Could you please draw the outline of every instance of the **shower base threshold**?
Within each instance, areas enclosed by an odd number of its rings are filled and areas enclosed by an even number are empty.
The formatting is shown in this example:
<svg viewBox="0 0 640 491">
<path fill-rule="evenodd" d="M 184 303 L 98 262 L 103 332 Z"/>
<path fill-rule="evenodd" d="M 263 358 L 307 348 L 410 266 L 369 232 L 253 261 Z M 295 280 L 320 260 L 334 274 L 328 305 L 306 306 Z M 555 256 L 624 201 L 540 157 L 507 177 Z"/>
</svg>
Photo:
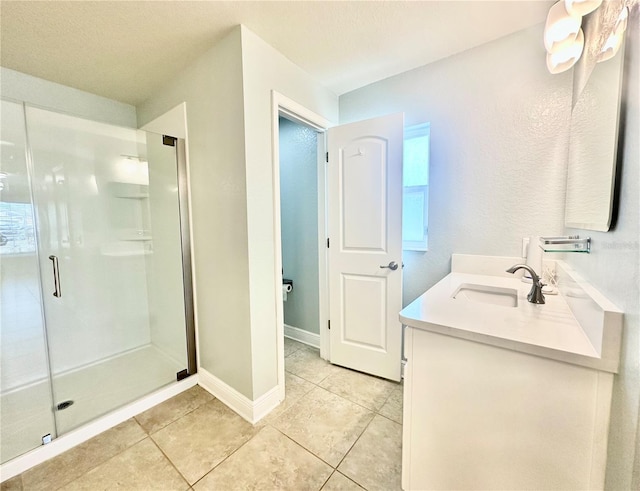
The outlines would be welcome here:
<svg viewBox="0 0 640 491">
<path fill-rule="evenodd" d="M 49 454 L 60 442 L 73 435 L 72 441 L 98 423 L 99 430 L 61 450 L 57 454 L 113 426 L 146 409 L 142 409 L 114 422 L 114 416 L 137 405 L 149 397 L 139 397 L 152 393 L 149 398 L 164 393 L 163 386 L 171 392 L 182 386 L 178 393 L 197 383 L 197 378 L 192 376 L 179 383 L 175 383 L 175 373 L 184 367 L 162 354 L 151 345 L 90 366 L 82 370 L 67 373 L 54 378 L 55 396 L 54 406 L 63 401 L 73 400 L 74 404 L 63 410 L 55 411 L 59 436 L 49 444 L 42 446 L 42 437 L 49 433 L 55 434 L 53 426 L 48 382 L 41 382 L 1 395 L 0 400 L 2 410 L 0 431 L 2 435 L 0 453 L 3 463 L 1 473 L 3 481 L 15 474 L 9 470 L 32 454 L 40 453 Z M 164 399 L 151 403 L 148 408 L 176 394 L 172 393 Z M 39 461 L 29 465 L 25 469 L 36 465 Z M 54 456 L 48 454 L 42 461 Z"/>
</svg>

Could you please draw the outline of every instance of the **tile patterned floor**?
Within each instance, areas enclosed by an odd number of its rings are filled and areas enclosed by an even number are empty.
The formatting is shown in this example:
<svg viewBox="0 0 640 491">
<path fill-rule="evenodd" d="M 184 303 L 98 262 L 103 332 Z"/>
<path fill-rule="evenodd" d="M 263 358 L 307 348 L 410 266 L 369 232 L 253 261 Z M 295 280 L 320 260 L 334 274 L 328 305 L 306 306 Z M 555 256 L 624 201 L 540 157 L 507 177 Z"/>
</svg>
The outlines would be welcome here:
<svg viewBox="0 0 640 491">
<path fill-rule="evenodd" d="M 320 359 L 318 350 L 285 338 L 286 398 L 280 406 L 256 425 L 249 424 L 204 390 L 197 386 L 101 434 L 89 441 L 2 484 L 2 491 L 53 489 L 76 490 L 122 489 L 139 490 L 325 490 L 399 490 L 401 470 L 402 394 L 401 385 L 331 365 Z"/>
</svg>

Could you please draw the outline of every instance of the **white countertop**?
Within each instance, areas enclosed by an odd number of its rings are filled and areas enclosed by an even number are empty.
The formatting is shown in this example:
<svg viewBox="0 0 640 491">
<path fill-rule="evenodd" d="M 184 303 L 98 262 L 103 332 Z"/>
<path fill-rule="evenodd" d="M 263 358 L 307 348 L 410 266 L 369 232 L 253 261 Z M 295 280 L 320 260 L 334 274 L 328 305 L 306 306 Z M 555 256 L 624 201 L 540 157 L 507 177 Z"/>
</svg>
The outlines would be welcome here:
<svg viewBox="0 0 640 491">
<path fill-rule="evenodd" d="M 546 303 L 539 305 L 529 303 L 526 298 L 531 286 L 517 278 L 455 272 L 448 275 L 400 312 L 400 319 L 403 324 L 412 327 L 532 354 L 608 371 L 617 371 L 617 367 L 602 366 L 600 352 L 593 346 L 562 295 L 545 295 Z M 453 294 L 464 283 L 516 289 L 518 298 L 518 307 L 509 307 L 453 298 Z"/>
</svg>

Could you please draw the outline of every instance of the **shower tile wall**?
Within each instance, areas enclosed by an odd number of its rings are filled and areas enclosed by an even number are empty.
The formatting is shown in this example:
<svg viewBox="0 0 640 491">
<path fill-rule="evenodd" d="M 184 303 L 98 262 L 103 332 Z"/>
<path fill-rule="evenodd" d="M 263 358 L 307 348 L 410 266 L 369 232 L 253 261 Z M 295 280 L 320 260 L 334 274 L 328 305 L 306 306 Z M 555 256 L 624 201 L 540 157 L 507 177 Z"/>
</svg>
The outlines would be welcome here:
<svg viewBox="0 0 640 491">
<path fill-rule="evenodd" d="M 7 255 L 0 256 L 1 294 L 1 345 L 2 353 L 0 377 L 3 391 L 10 390 L 46 378 L 48 370 L 45 356 L 36 356 L 44 353 L 44 344 L 42 318 L 40 307 L 40 290 L 38 280 L 38 269 L 35 254 L 31 254 L 11 256 Z"/>
<path fill-rule="evenodd" d="M 135 130 L 94 122 L 27 106 L 26 115 L 28 136 L 34 171 L 34 203 L 37 209 L 42 277 L 49 349 L 53 374 L 57 375 L 149 343 L 150 339 L 147 303 L 146 264 L 140 248 L 143 242 L 136 240 L 140 231 L 145 229 L 147 203 L 141 199 L 122 197 L 114 191 L 113 183 L 121 182 L 143 184 L 140 161 L 127 160 L 127 156 L 137 156 L 142 145 Z M 50 254 L 58 257 L 62 295 L 54 298 Z M 114 253 L 110 246 L 129 243 L 136 249 L 136 254 Z"/>
</svg>

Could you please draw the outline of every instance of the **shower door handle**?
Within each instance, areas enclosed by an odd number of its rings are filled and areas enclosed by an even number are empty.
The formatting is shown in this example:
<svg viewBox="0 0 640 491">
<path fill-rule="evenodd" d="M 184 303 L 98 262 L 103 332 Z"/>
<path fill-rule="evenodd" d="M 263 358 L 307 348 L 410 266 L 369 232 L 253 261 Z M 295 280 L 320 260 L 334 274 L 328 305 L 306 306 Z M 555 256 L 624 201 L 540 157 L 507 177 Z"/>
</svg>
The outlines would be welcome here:
<svg viewBox="0 0 640 491">
<path fill-rule="evenodd" d="M 61 287 L 60 282 L 59 271 L 58 258 L 54 255 L 50 255 L 49 258 L 53 264 L 53 268 L 54 286 L 55 290 L 52 295 L 56 297 L 61 297 Z"/>
</svg>

